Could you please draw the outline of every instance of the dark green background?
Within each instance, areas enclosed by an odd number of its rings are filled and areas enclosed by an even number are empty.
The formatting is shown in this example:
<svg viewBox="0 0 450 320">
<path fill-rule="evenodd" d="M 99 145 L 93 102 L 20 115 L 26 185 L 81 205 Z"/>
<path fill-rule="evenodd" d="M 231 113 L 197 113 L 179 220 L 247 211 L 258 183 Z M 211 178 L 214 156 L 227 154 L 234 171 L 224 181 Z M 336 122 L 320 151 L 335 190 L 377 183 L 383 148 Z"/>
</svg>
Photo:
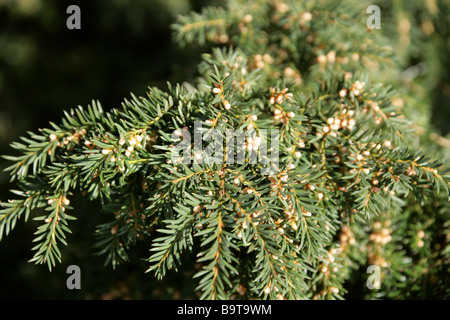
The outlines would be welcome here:
<svg viewBox="0 0 450 320">
<path fill-rule="evenodd" d="M 200 53 L 198 48 L 181 48 L 172 41 L 170 25 L 178 14 L 200 9 L 207 1 L 92 0 L 86 1 L 38 0 L 34 1 L 13 1 L 0 4 L 0 154 L 13 154 L 9 144 L 28 131 L 35 131 L 39 128 L 48 126 L 49 121 L 59 123 L 64 110 L 80 105 L 85 106 L 94 99 L 99 100 L 105 109 L 120 108 L 121 103 L 131 92 L 143 96 L 148 86 L 166 87 L 166 81 L 179 82 L 195 77 Z M 19 222 L 11 234 L 0 243 L 0 299 L 133 298 L 137 299 L 182 297 L 183 291 L 192 292 L 189 275 L 176 276 L 169 281 L 181 285 L 181 293 L 176 295 L 168 283 L 165 292 L 153 291 L 155 280 L 148 274 L 143 274 L 148 265 L 140 259 L 149 255 L 147 246 L 137 247 L 133 258 L 135 263 L 121 267 L 114 272 L 108 267 L 102 268 L 104 257 L 93 256 L 92 243 L 95 226 L 102 214 L 89 204 L 84 202 L 85 207 L 78 210 L 78 220 L 71 225 L 74 236 L 69 236 L 70 247 L 63 252 L 63 262 L 50 273 L 45 265 L 36 266 L 27 262 L 33 255 L 31 250 L 36 224 Z M 66 268 L 71 264 L 79 265 L 82 272 L 82 290 L 69 291 L 66 287 Z M 66 25 L 66 8 L 71 4 L 78 4 L 81 10 L 81 30 L 67 30 Z M 15 187 L 3 171 L 0 175 L 0 199 L 5 202 L 11 195 L 8 190 Z M 8 165 L 6 161 L 0 160 L 1 172 Z"/>
</svg>

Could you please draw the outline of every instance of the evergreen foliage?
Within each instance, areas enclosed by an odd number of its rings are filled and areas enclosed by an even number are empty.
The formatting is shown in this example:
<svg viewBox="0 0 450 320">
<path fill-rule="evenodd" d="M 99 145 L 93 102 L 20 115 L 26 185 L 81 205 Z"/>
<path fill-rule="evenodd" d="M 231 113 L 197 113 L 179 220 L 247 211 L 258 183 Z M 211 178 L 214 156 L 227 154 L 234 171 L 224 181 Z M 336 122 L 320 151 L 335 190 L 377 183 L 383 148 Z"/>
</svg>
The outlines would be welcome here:
<svg viewBox="0 0 450 320">
<path fill-rule="evenodd" d="M 162 280 L 170 270 L 183 270 L 182 256 L 191 254 L 197 262 L 194 278 L 197 282 L 198 297 L 202 299 L 317 299 L 346 298 L 355 273 L 364 272 L 370 264 L 382 268 L 381 289 L 363 292 L 366 298 L 400 298 L 417 296 L 426 286 L 436 286 L 436 295 L 448 296 L 449 212 L 450 177 L 441 162 L 426 155 L 417 145 L 413 126 L 403 113 L 398 91 L 386 84 L 396 63 L 390 39 L 379 31 L 365 29 L 365 3 L 358 5 L 349 1 L 229 1 L 225 8 L 206 8 L 202 12 L 180 17 L 173 27 L 176 39 L 185 45 L 201 45 L 210 48 L 200 64 L 198 79 L 190 83 L 168 84 L 165 90 L 151 87 L 145 97 L 132 96 L 124 100 L 121 108 L 105 112 L 99 101 L 67 111 L 59 124 L 55 123 L 12 144 L 18 155 L 4 157 L 13 163 L 7 168 L 16 187 L 14 199 L 2 204 L 0 212 L 0 239 L 9 234 L 20 219 L 33 219 L 41 223 L 35 234 L 32 262 L 53 268 L 60 260 L 78 210 L 71 206 L 71 197 L 79 193 L 91 201 L 99 200 L 110 218 L 97 227 L 95 247 L 112 268 L 129 260 L 129 252 L 139 240 L 149 245 L 148 272 Z M 195 122 L 202 122 L 202 137 L 230 142 L 229 130 L 244 130 L 247 135 L 243 145 L 246 158 L 253 154 L 264 157 L 259 144 L 279 141 L 277 162 L 242 163 L 225 161 L 238 156 L 239 147 L 230 151 L 227 143 L 211 162 L 188 141 L 189 154 L 173 162 L 173 151 L 195 133 Z M 33 217 L 36 208 L 45 208 L 46 215 Z M 276 136 L 262 136 L 262 132 L 278 132 Z"/>
</svg>

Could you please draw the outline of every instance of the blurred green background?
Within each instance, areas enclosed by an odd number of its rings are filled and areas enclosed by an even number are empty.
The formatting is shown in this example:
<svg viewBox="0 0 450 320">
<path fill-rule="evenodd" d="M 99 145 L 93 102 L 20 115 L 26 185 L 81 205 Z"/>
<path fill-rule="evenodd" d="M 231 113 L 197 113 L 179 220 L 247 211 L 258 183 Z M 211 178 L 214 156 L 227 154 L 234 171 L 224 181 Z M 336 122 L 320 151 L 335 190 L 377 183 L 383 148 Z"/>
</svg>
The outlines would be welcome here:
<svg viewBox="0 0 450 320">
<path fill-rule="evenodd" d="M 147 86 L 166 87 L 166 81 L 175 82 L 188 81 L 195 77 L 203 48 L 181 48 L 172 40 L 170 25 L 177 15 L 199 10 L 206 5 L 219 4 L 219 1 L 196 0 L 97 0 L 77 1 L 55 0 L 0 0 L 0 154 L 12 154 L 10 143 L 26 133 L 48 125 L 49 121 L 59 122 L 63 111 L 78 105 L 86 106 L 93 99 L 98 99 L 106 110 L 119 107 L 124 97 L 128 97 L 130 92 L 140 95 L 145 94 Z M 0 299 L 167 299 L 188 298 L 194 287 L 190 273 L 181 273 L 166 277 L 164 291 L 156 288 L 156 282 L 150 274 L 143 274 L 148 265 L 140 259 L 148 256 L 148 247 L 144 242 L 131 251 L 133 263 L 121 266 L 115 271 L 103 266 L 104 257 L 94 256 L 91 245 L 96 224 L 101 221 L 102 213 L 95 210 L 95 206 L 85 203 L 77 212 L 78 219 L 72 226 L 73 235 L 68 240 L 72 245 L 63 251 L 63 262 L 50 273 L 45 265 L 36 266 L 27 262 L 33 255 L 31 249 L 36 224 L 19 222 L 14 231 L 0 243 Z M 400 58 L 405 78 L 404 89 L 416 97 L 411 109 L 406 109 L 407 116 L 420 122 L 423 146 L 428 141 L 438 142 L 442 155 L 448 154 L 450 125 L 450 7 L 439 1 L 440 9 L 436 15 L 422 9 L 418 1 L 378 1 L 382 9 L 382 31 L 391 36 L 396 44 L 395 48 Z M 66 268 L 73 263 L 81 267 L 82 274 L 82 290 L 67 290 L 66 285 Z M 81 30 L 67 30 L 66 25 L 66 9 L 72 3 L 81 7 Z M 11 194 L 8 173 L 0 172 L 0 199 L 5 202 Z M 402 16 L 411 18 L 409 40 L 405 42 L 401 21 Z M 7 166 L 6 161 L 0 160 L 1 171 Z M 435 150 L 434 144 L 426 147 Z M 427 0 L 424 5 L 435 1 Z"/>
</svg>

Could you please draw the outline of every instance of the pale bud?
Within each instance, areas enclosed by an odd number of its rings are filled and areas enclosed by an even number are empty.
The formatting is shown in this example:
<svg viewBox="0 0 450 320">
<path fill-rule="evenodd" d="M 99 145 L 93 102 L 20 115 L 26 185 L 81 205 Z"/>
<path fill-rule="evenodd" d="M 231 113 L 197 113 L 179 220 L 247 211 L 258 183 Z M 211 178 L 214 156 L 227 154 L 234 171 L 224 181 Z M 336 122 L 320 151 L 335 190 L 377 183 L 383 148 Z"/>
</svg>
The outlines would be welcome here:
<svg viewBox="0 0 450 320">
<path fill-rule="evenodd" d="M 271 289 L 270 291 L 270 286 L 268 285 L 264 290 L 264 292 L 266 295 L 270 293 Z"/>
<path fill-rule="evenodd" d="M 333 51 L 328 52 L 327 54 L 327 58 L 328 62 L 333 63 L 335 62 L 336 54 L 336 52 L 332 50 Z"/>
<path fill-rule="evenodd" d="M 321 64 L 325 64 L 327 60 L 327 57 L 324 55 L 319 55 L 317 58 L 318 62 Z"/>
<path fill-rule="evenodd" d="M 136 139 L 133 137 L 132 136 L 129 140 L 129 144 L 132 146 L 136 145 L 137 143 Z"/>
<path fill-rule="evenodd" d="M 269 100 L 270 105 L 271 104 L 274 104 L 275 103 L 275 99 L 272 95 Z"/>
<path fill-rule="evenodd" d="M 330 291 L 335 294 L 338 294 L 339 293 L 339 289 L 335 287 L 330 287 Z"/>
<path fill-rule="evenodd" d="M 196 160 L 200 160 L 202 157 L 202 155 L 198 152 L 197 151 L 194 155 L 194 156 Z"/>
<path fill-rule="evenodd" d="M 298 228 L 297 224 L 293 221 L 292 222 L 291 220 L 290 225 L 295 232 Z"/>
<path fill-rule="evenodd" d="M 200 211 L 201 207 L 200 206 L 196 206 L 193 208 L 193 212 L 196 213 L 198 213 Z"/>
<path fill-rule="evenodd" d="M 333 124 L 329 127 L 333 130 L 339 130 L 339 125 L 337 124 Z"/>
<path fill-rule="evenodd" d="M 228 110 L 232 107 L 231 106 L 229 102 L 225 100 L 223 103 L 224 108 L 227 110 Z"/>
<path fill-rule="evenodd" d="M 307 22 L 311 20 L 312 18 L 312 14 L 310 12 L 306 11 L 307 12 L 304 12 L 301 16 L 302 19 Z"/>
<path fill-rule="evenodd" d="M 246 14 L 243 19 L 244 22 L 249 23 L 253 20 L 253 19 L 252 15 L 248 14 Z"/>
<path fill-rule="evenodd" d="M 280 95 L 277 95 L 276 99 L 275 99 L 278 104 L 282 103 L 284 98 L 283 95 L 279 94 Z"/>
</svg>

